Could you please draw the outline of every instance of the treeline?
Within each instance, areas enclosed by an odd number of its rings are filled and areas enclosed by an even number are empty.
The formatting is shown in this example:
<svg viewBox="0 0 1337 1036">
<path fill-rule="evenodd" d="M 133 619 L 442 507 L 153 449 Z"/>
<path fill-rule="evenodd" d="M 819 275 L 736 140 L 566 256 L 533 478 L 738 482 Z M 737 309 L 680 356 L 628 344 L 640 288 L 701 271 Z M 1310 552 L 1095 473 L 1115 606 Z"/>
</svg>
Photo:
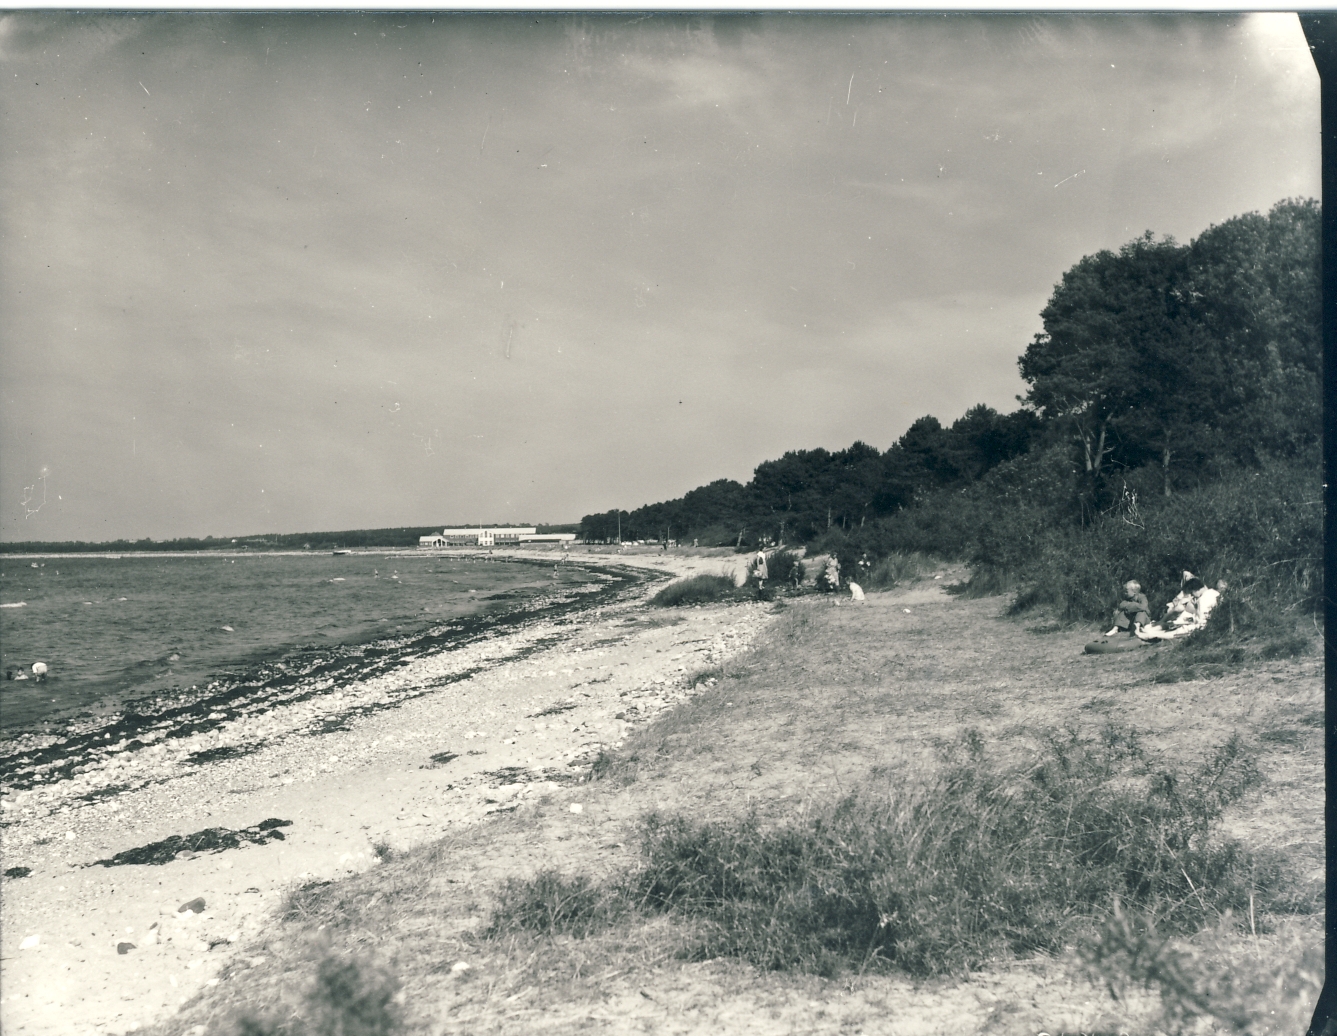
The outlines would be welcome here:
<svg viewBox="0 0 1337 1036">
<path fill-rule="evenodd" d="M 1186 566 L 1218 578 L 1234 575 L 1270 597 L 1289 594 L 1295 607 L 1318 600 L 1321 550 L 1320 455 L 1321 416 L 1320 211 L 1314 200 L 1288 200 L 1212 227 L 1186 246 L 1148 233 L 1118 249 L 1085 257 L 1063 275 L 1041 315 L 1043 327 L 1017 361 L 1028 390 L 1010 415 L 979 405 L 946 427 L 932 416 L 921 417 L 885 452 L 858 441 L 844 451 L 798 450 L 759 465 L 747 485 L 721 479 L 675 500 L 583 518 L 580 533 L 590 539 L 634 539 L 663 539 L 740 547 L 799 542 L 854 558 L 916 550 L 971 562 L 978 584 L 1025 586 L 1022 597 L 1059 605 L 1070 616 L 1094 614 L 1120 570 L 1160 591 Z M 1051 561 L 1073 573 L 1040 572 Z"/>
<path fill-rule="evenodd" d="M 443 525 L 429 527 L 409 527 L 281 534 L 273 533 L 236 537 L 177 538 L 166 540 L 143 539 L 96 542 L 74 541 L 25 541 L 0 544 L 0 553 L 172 552 L 210 550 L 314 550 L 400 548 L 417 547 L 420 537 L 439 532 Z M 578 527 L 574 524 L 535 526 L 539 533 L 575 532 Z"/>
<path fill-rule="evenodd" d="M 620 534 L 622 539 L 697 541 L 702 545 L 748 546 L 809 542 L 831 530 L 849 532 L 908 506 L 929 490 L 967 484 L 1006 460 L 1027 452 L 1042 424 L 1028 409 L 1004 416 L 981 404 L 946 428 L 933 416 L 922 417 L 884 453 L 860 441 L 837 453 L 821 449 L 792 451 L 758 466 L 747 486 L 732 480 L 720 480 L 691 491 L 677 500 L 643 506 L 635 510 L 586 516 L 579 525 L 582 539 L 611 542 Z"/>
</svg>

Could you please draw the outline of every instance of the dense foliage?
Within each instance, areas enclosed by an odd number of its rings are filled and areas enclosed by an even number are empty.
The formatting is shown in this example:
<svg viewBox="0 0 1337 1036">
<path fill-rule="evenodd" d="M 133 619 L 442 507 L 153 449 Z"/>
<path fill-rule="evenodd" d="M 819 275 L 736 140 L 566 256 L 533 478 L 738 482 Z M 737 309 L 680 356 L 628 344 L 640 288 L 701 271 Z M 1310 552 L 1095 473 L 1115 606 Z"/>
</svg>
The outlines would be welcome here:
<svg viewBox="0 0 1337 1036">
<path fill-rule="evenodd" d="M 923 416 L 884 452 L 859 441 L 842 451 L 798 450 L 759 465 L 747 485 L 721 480 L 670 501 L 583 519 L 582 535 L 596 539 L 665 539 L 740 547 L 799 542 L 839 555 L 843 568 L 913 551 L 969 561 L 977 590 L 1022 589 L 1021 603 L 1055 606 L 1068 618 L 1094 617 L 1108 607 L 1108 595 L 1127 577 L 1141 580 L 1149 594 L 1167 596 L 1185 567 L 1214 581 L 1224 578 L 1259 609 L 1312 608 L 1321 594 L 1319 206 L 1314 200 L 1288 200 L 1210 228 L 1187 246 L 1146 234 L 1119 249 L 1085 257 L 1063 275 L 1041 315 L 1043 327 L 1018 360 L 1028 390 L 1011 415 L 977 405 L 949 426 Z"/>
</svg>

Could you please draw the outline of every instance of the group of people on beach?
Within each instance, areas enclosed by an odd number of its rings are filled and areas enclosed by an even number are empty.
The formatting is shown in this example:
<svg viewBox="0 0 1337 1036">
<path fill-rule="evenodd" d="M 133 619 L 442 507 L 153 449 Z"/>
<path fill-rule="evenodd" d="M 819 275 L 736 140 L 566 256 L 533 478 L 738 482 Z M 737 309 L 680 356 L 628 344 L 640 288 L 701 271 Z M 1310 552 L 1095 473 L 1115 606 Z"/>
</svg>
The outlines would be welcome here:
<svg viewBox="0 0 1337 1036">
<path fill-rule="evenodd" d="M 817 580 L 818 588 L 828 592 L 837 592 L 841 586 L 841 571 L 839 559 L 833 554 L 827 559 Z M 759 589 L 764 589 L 766 581 L 770 578 L 765 550 L 759 550 L 749 566 L 749 575 L 756 579 Z M 803 569 L 799 564 L 790 565 L 788 578 L 792 590 L 797 591 L 802 587 Z M 865 555 L 861 567 L 865 564 L 867 555 Z M 850 582 L 851 587 L 858 585 Z"/>
<path fill-rule="evenodd" d="M 1123 586 L 1123 597 L 1114 610 L 1114 626 L 1104 635 L 1111 637 L 1122 635 L 1135 636 L 1145 641 L 1174 639 L 1203 628 L 1226 587 L 1225 580 L 1218 581 L 1216 588 L 1208 587 L 1203 579 L 1186 570 L 1182 573 L 1179 593 L 1168 602 L 1163 618 L 1155 623 L 1151 619 L 1149 602 L 1137 580 L 1130 580 Z"/>
</svg>

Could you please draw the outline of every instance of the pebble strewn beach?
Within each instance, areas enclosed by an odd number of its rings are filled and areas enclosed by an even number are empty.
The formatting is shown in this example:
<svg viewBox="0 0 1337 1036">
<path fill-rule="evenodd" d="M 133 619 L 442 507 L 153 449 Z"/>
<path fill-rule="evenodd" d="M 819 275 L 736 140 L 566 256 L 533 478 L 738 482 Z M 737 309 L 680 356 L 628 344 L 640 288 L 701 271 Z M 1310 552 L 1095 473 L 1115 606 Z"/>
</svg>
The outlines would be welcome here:
<svg viewBox="0 0 1337 1036">
<path fill-rule="evenodd" d="M 29 875 L 4 879 L 0 1025 L 13 1033 L 122 1033 L 164 1016 L 205 983 L 257 933 L 288 889 L 376 866 L 379 853 L 425 842 L 533 795 L 567 796 L 576 807 L 587 764 L 638 725 L 703 686 L 691 677 L 746 648 L 769 618 L 762 604 L 663 611 L 643 607 L 644 586 L 633 600 L 535 621 L 504 635 L 413 658 L 391 672 L 221 724 L 214 730 L 133 751 L 111 752 L 70 778 L 5 796 L 3 867 L 29 868 Z M 236 849 L 169 852 L 165 865 L 96 866 L 120 853 L 208 830 L 240 833 Z M 636 558 L 679 574 L 722 570 L 730 559 Z"/>
</svg>

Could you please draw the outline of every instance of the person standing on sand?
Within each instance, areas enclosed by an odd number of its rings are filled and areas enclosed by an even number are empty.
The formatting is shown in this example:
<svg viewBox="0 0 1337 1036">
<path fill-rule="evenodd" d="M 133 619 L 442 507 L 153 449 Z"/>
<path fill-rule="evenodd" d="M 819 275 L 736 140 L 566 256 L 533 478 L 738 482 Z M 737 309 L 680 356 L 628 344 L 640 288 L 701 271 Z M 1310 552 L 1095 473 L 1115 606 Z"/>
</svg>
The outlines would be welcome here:
<svg viewBox="0 0 1337 1036">
<path fill-rule="evenodd" d="M 1104 635 L 1113 636 L 1120 633 L 1135 634 L 1138 628 L 1150 622 L 1149 603 L 1139 583 L 1133 579 L 1123 584 L 1124 598 L 1116 606 L 1114 620 L 1115 626 Z"/>
<path fill-rule="evenodd" d="M 764 552 L 759 550 L 757 557 L 754 564 L 754 572 L 757 579 L 759 588 L 764 588 L 764 584 L 768 576 L 768 571 L 766 559 Z"/>
</svg>

